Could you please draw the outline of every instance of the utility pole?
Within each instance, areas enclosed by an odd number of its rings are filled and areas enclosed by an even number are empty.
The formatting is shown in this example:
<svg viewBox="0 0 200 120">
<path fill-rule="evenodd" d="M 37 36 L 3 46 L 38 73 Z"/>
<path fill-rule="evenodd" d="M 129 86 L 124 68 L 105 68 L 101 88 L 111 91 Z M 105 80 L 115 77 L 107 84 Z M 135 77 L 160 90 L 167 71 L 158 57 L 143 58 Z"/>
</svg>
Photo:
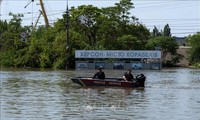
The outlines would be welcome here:
<svg viewBox="0 0 200 120">
<path fill-rule="evenodd" d="M 40 0 L 41 10 L 42 8 L 42 14 L 44 17 L 44 19 L 46 27 L 49 27 L 49 23 L 46 13 L 42 0 Z"/>
<path fill-rule="evenodd" d="M 68 60 L 69 56 L 69 15 L 68 4 L 68 0 L 67 1 L 66 14 L 66 69 L 70 68 L 69 67 L 69 62 Z"/>
<path fill-rule="evenodd" d="M 42 14 L 44 18 L 46 28 L 47 27 L 49 27 L 49 23 L 46 13 L 43 3 L 43 2 L 44 1 L 40 0 L 40 4 L 42 11 L 40 11 L 40 14 L 36 22 L 37 23 L 39 19 L 41 14 Z M 28 3 L 24 8 L 28 7 L 31 2 L 33 3 L 35 1 L 33 0 L 32 0 L 29 2 Z M 35 28 L 35 26 L 33 26 L 33 15 L 32 18 L 32 24 L 34 30 Z M 32 16 L 33 14 L 33 5 L 32 6 Z"/>
<path fill-rule="evenodd" d="M 35 30 L 38 22 L 41 16 L 42 12 L 40 9 L 39 12 L 40 12 L 38 17 L 33 27 L 33 30 Z"/>
</svg>

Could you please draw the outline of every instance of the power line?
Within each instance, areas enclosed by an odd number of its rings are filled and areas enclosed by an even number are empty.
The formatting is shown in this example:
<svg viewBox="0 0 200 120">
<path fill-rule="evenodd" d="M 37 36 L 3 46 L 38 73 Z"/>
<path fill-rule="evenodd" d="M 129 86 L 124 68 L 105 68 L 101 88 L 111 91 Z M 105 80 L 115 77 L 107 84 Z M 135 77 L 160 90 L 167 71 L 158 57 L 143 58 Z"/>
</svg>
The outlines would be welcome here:
<svg viewBox="0 0 200 120">
<path fill-rule="evenodd" d="M 165 7 L 170 8 L 172 7 L 175 8 L 187 7 L 192 6 L 198 6 L 199 4 L 200 3 L 196 3 L 192 2 L 192 3 L 188 1 L 180 2 L 172 1 L 168 2 L 170 1 L 159 3 L 161 2 L 154 1 L 153 3 L 151 0 L 151 3 L 135 4 L 139 6 L 135 8 L 142 9 L 146 9 L 153 8 L 153 9 L 157 8 L 161 9 L 159 8 L 167 8 Z"/>
<path fill-rule="evenodd" d="M 185 33 L 189 33 L 188 31 L 198 30 L 199 27 L 200 29 L 200 18 L 196 17 L 190 18 L 178 18 L 179 17 L 177 14 L 177 18 L 172 19 L 170 18 L 169 18 L 170 13 L 169 12 L 166 11 L 171 10 L 172 10 L 184 8 L 188 8 L 192 6 L 197 7 L 200 5 L 200 2 L 196 0 L 151 0 L 153 1 L 145 0 L 132 0 L 133 4 L 134 2 L 135 9 L 133 9 L 130 11 L 133 15 L 135 13 L 146 14 L 153 13 L 152 16 L 155 16 L 155 18 L 153 19 L 149 19 L 148 17 L 144 18 L 140 17 L 139 20 L 140 23 L 144 24 L 147 28 L 151 29 L 155 26 L 163 26 L 164 28 L 164 25 L 169 24 L 171 29 L 174 31 L 178 31 L 178 30 L 183 31 L 185 32 L 181 32 L 178 34 Z M 48 2 L 53 1 L 51 0 L 44 0 L 44 1 L 50 10 L 47 11 L 48 15 L 48 17 L 52 17 L 50 21 L 56 21 L 59 17 L 63 17 L 60 15 L 64 14 L 65 10 L 65 8 L 62 9 L 64 10 L 53 10 L 50 8 L 50 4 Z M 36 8 L 37 12 L 36 11 L 28 12 L 24 12 L 24 15 L 27 17 L 20 18 L 24 21 L 23 22 L 29 21 L 31 20 L 30 14 L 35 14 L 33 18 L 35 19 L 37 15 L 36 15 L 38 12 L 39 7 L 37 10 Z M 156 19 L 156 16 L 160 16 L 155 14 L 159 13 L 158 12 L 162 13 L 169 13 L 165 16 L 169 16 L 167 19 L 162 18 L 158 17 Z M 106 2 L 107 1 L 113 1 L 113 5 L 114 7 L 114 3 L 119 3 L 119 0 L 96 0 L 97 1 L 104 1 L 105 4 Z M 83 1 L 81 0 L 69 0 L 70 2 L 79 1 Z M 65 4 L 65 0 L 57 0 L 58 1 L 63 1 L 63 4 Z M 15 11 L 19 10 L 18 6 L 16 9 L 15 7 Z M 92 0 L 84 0 L 87 1 L 94 1 Z M 6 15 L 8 14 L 2 14 L 2 16 Z M 161 10 L 166 12 L 160 12 Z M 38 1 L 40 0 L 36 0 L 34 1 Z M 7 8 L 7 6 L 4 7 Z M 22 6 L 21 6 L 22 8 L 24 7 Z M 157 12 L 154 11 L 159 11 Z"/>
</svg>

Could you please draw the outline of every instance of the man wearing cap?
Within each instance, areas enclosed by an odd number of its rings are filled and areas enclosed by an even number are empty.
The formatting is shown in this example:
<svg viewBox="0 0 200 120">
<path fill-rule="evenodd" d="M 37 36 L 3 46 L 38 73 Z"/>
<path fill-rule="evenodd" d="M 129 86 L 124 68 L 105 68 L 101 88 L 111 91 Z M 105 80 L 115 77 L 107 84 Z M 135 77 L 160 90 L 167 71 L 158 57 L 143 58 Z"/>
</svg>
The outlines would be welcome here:
<svg viewBox="0 0 200 120">
<path fill-rule="evenodd" d="M 101 65 L 98 69 L 98 70 L 93 77 L 94 78 L 101 79 L 105 79 L 105 74 L 102 70 L 102 69 Z"/>
</svg>

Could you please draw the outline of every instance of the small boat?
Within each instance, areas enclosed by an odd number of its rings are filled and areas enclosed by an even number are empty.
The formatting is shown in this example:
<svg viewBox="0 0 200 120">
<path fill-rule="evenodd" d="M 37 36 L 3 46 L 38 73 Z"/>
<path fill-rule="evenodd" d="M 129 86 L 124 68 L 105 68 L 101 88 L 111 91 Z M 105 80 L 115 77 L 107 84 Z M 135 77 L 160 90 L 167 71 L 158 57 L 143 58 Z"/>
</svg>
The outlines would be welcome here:
<svg viewBox="0 0 200 120">
<path fill-rule="evenodd" d="M 134 88 L 139 87 L 145 87 L 145 83 L 146 77 L 142 74 L 137 75 L 132 81 L 126 81 L 122 78 L 112 78 L 98 79 L 90 77 L 74 77 L 70 79 L 73 81 L 73 82 L 78 84 L 82 86 L 109 86 L 124 87 L 130 87 Z"/>
</svg>

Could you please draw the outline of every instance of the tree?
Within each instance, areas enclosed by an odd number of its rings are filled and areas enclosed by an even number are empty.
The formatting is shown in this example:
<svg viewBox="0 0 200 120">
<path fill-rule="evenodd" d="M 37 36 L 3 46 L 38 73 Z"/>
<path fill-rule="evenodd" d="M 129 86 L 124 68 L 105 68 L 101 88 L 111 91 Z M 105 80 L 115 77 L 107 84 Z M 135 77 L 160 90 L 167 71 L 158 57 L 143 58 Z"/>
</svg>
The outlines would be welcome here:
<svg viewBox="0 0 200 120">
<path fill-rule="evenodd" d="M 116 44 L 117 44 L 117 48 L 120 50 L 134 50 L 132 49 L 136 50 L 140 50 L 142 47 L 141 41 L 138 40 L 137 37 L 131 36 L 133 35 L 125 35 L 123 36 L 118 38 Z"/>
<path fill-rule="evenodd" d="M 200 51 L 200 33 L 198 33 L 194 35 L 188 37 L 187 41 L 188 43 L 191 47 L 189 50 L 190 56 L 189 57 L 189 61 L 194 65 L 198 67 L 200 67 L 200 53 L 199 55 Z"/>
<path fill-rule="evenodd" d="M 8 25 L 7 21 L 1 21 L 0 19 L 0 34 L 1 34 L 6 31 L 8 30 Z"/>
<path fill-rule="evenodd" d="M 161 31 L 160 33 L 157 27 L 155 25 L 152 33 L 152 38 L 159 37 L 157 36 L 162 36 L 162 35 Z"/>
<path fill-rule="evenodd" d="M 127 33 L 125 34 L 129 34 L 134 36 L 138 38 L 137 39 L 143 44 L 146 44 L 147 41 L 150 37 L 150 32 L 149 31 L 144 25 L 140 24 L 136 25 L 135 24 L 131 24 L 127 26 Z"/>
<path fill-rule="evenodd" d="M 116 9 L 118 12 L 118 14 L 122 22 L 126 24 L 127 23 L 129 23 L 130 17 L 129 15 L 132 14 L 128 11 L 131 10 L 133 7 L 134 9 L 133 2 L 132 4 L 131 0 L 120 0 L 120 2 L 119 3 L 115 3 Z"/>
<path fill-rule="evenodd" d="M 171 34 L 171 30 L 168 24 L 167 23 L 164 27 L 163 34 L 165 36 L 169 36 L 170 38 Z"/>
<path fill-rule="evenodd" d="M 174 38 L 170 37 L 160 36 L 162 37 L 156 37 L 149 40 L 148 41 L 147 46 L 146 44 L 147 49 L 151 49 L 152 50 L 159 46 L 161 48 L 162 54 L 162 61 L 164 64 L 168 64 L 169 63 L 175 65 L 177 64 L 175 63 L 178 63 L 183 56 L 179 54 L 178 54 L 176 50 L 178 49 L 178 44 L 175 40 Z M 168 59 L 167 58 L 167 54 L 171 55 L 170 56 L 170 60 Z"/>
<path fill-rule="evenodd" d="M 22 26 L 21 25 L 22 19 L 20 18 L 24 16 L 21 14 L 16 14 L 10 13 L 8 14 L 13 17 L 12 18 L 8 23 L 7 21 L 1 22 L 1 26 L 2 28 L 0 30 L 0 37 L 1 55 L 1 59 L 0 61 L 1 65 L 10 66 L 15 66 L 15 59 L 17 56 L 17 50 L 21 49 L 21 48 L 25 47 L 25 43 L 22 42 L 21 39 L 20 35 L 23 31 L 24 30 Z"/>
<path fill-rule="evenodd" d="M 91 5 L 83 5 L 76 8 L 72 8 L 71 13 L 71 20 L 73 21 L 71 26 L 75 26 L 71 29 L 73 29 L 78 32 L 82 33 L 87 39 L 85 39 L 86 43 L 90 44 L 89 45 L 94 47 L 98 41 L 98 36 L 97 38 L 98 30 L 100 27 L 99 20 L 101 16 L 101 10 L 98 8 Z"/>
<path fill-rule="evenodd" d="M 138 22 L 136 24 L 129 21 L 137 17 L 131 17 L 130 10 L 134 8 L 133 3 L 129 0 L 121 0 L 113 6 L 104 8 L 100 8 L 90 5 L 83 5 L 76 7 L 78 8 L 72 7 L 69 11 L 69 42 L 68 57 L 66 57 L 66 14 L 63 14 L 63 18 L 59 19 L 55 22 L 53 26 L 46 28 L 42 26 L 32 31 L 31 26 L 22 26 L 21 24 L 23 15 L 19 14 L 10 14 L 13 18 L 9 22 L 5 21 L 0 21 L 0 63 L 7 66 L 28 67 L 53 68 L 65 68 L 67 62 L 71 63 L 69 67 L 73 68 L 75 63 L 74 52 L 78 49 L 95 49 L 100 50 L 107 49 L 111 50 L 122 49 L 144 49 L 144 45 L 145 45 L 150 36 L 149 30 L 143 25 Z M 25 40 L 23 42 L 21 36 L 22 32 L 26 34 Z"/>
</svg>

